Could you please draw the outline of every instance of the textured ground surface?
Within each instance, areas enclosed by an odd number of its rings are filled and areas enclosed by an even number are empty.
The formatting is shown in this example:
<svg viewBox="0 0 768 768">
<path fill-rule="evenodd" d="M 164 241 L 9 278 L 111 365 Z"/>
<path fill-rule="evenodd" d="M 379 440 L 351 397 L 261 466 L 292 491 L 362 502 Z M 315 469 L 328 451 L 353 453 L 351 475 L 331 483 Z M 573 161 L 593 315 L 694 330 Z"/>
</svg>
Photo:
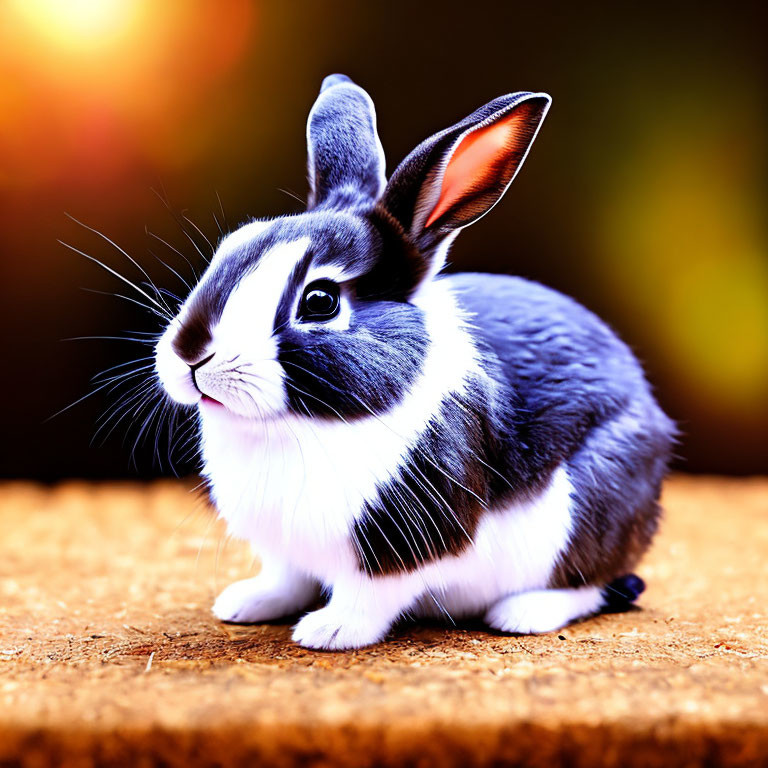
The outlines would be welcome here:
<svg viewBox="0 0 768 768">
<path fill-rule="evenodd" d="M 595 618 L 555 634 L 536 638 L 499 636 L 477 627 L 402 627 L 385 645 L 350 653 L 315 653 L 292 645 L 287 624 L 238 628 L 219 624 L 208 609 L 217 590 L 253 570 L 248 554 L 239 544 L 227 543 L 209 511 L 183 484 L 163 483 L 148 486 L 67 484 L 48 490 L 18 483 L 0 487 L 0 766 L 101 765 L 456 765 L 515 763 L 580 766 L 768 765 L 768 481 L 675 478 L 668 484 L 665 500 L 668 512 L 663 532 L 640 572 L 650 582 L 639 612 Z"/>
</svg>

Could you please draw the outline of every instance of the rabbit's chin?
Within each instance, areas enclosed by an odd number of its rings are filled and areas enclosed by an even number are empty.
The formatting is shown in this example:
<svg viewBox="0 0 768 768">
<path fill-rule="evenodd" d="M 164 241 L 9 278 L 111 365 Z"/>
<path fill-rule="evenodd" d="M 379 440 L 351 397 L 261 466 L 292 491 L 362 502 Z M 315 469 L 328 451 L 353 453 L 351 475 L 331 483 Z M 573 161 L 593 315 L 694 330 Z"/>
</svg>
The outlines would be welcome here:
<svg viewBox="0 0 768 768">
<path fill-rule="evenodd" d="M 289 412 L 284 408 L 277 410 L 265 407 L 255 411 L 242 412 L 236 408 L 219 400 L 212 396 L 204 394 L 197 403 L 199 412 L 204 424 L 209 424 L 219 430 L 233 430 L 257 432 L 262 431 L 271 424 L 285 420 L 289 416 Z"/>
</svg>

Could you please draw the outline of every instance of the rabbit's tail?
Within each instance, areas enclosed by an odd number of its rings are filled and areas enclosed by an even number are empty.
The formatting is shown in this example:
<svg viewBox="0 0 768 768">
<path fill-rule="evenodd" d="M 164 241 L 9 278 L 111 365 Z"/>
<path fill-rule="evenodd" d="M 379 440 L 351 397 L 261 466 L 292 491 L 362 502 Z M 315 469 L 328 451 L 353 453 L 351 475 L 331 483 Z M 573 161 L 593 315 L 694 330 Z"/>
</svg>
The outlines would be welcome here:
<svg viewBox="0 0 768 768">
<path fill-rule="evenodd" d="M 618 613 L 630 610 L 637 599 L 645 589 L 645 582 L 635 574 L 627 574 L 612 581 L 603 588 L 602 593 L 604 601 L 602 613 Z"/>
</svg>

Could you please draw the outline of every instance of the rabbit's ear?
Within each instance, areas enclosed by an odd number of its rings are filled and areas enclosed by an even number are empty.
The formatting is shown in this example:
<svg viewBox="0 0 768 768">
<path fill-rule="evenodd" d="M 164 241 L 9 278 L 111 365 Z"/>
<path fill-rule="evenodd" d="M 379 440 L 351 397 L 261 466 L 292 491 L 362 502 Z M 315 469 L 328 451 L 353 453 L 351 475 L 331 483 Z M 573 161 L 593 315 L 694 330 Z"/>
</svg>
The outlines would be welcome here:
<svg viewBox="0 0 768 768">
<path fill-rule="evenodd" d="M 385 186 L 385 163 L 383 150 L 377 134 L 375 109 L 370 96 L 345 75 L 335 74 L 324 78 L 319 95 L 310 113 L 307 124 L 309 195 L 308 208 L 340 208 L 352 206 L 359 202 L 373 202 L 379 198 Z"/>
<path fill-rule="evenodd" d="M 500 97 L 482 107 L 462 121 L 424 141 L 395 170 L 384 193 L 383 204 L 400 223 L 422 250 L 429 250 L 450 234 L 472 223 L 487 213 L 501 198 L 524 161 L 550 105 L 551 99 L 547 94 L 523 92 Z"/>
</svg>

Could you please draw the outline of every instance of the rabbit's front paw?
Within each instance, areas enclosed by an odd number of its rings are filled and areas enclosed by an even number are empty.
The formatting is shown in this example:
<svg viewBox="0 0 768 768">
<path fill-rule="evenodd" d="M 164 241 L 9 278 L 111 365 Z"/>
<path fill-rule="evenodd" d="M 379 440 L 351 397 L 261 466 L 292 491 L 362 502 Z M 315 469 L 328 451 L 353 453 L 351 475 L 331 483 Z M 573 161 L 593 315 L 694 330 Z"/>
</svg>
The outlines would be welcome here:
<svg viewBox="0 0 768 768">
<path fill-rule="evenodd" d="M 342 611 L 338 607 L 330 605 L 312 612 L 303 617 L 294 628 L 292 637 L 294 641 L 305 647 L 320 650 L 340 650 L 358 648 L 373 644 L 380 641 L 386 633 L 389 626 L 382 628 L 380 621 L 375 622 L 363 615 Z"/>
<path fill-rule="evenodd" d="M 298 594 L 295 585 L 269 583 L 258 577 L 235 582 L 222 591 L 214 603 L 212 610 L 214 615 L 222 621 L 237 623 L 251 623 L 271 621 L 293 613 L 306 607 L 307 600 L 311 600 L 312 595 Z"/>
</svg>

